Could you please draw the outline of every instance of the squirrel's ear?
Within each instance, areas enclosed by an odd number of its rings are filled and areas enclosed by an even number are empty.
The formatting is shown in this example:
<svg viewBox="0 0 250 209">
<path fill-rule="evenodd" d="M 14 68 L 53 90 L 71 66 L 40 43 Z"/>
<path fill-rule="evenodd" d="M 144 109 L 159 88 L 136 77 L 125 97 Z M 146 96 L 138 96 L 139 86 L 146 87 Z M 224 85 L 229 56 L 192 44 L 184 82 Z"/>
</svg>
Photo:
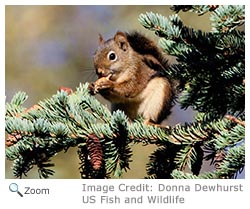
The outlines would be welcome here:
<svg viewBox="0 0 250 209">
<path fill-rule="evenodd" d="M 103 38 L 101 34 L 99 34 L 99 43 L 98 41 L 99 45 L 102 45 L 104 42 Z"/>
<path fill-rule="evenodd" d="M 115 43 L 120 47 L 118 48 L 120 48 L 124 51 L 126 51 L 128 48 L 129 44 L 127 38 L 127 36 L 122 32 L 117 32 L 114 38 Z"/>
</svg>

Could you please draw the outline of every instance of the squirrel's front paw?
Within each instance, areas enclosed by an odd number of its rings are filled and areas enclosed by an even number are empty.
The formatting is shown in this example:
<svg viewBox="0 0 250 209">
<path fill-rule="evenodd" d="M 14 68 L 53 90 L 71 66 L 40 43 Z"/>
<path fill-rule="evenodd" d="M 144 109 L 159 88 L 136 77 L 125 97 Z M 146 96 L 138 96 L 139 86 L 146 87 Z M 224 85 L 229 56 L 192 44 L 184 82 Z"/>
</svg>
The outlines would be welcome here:
<svg viewBox="0 0 250 209">
<path fill-rule="evenodd" d="M 88 90 L 91 95 L 95 95 L 96 94 L 95 87 L 95 83 L 90 83 L 88 86 Z"/>
<path fill-rule="evenodd" d="M 111 77 L 109 76 L 105 77 L 103 77 L 97 80 L 96 82 L 89 84 L 88 88 L 90 93 L 90 94 L 94 95 L 98 93 L 99 91 L 108 89 L 112 88 L 114 83 L 109 79 Z"/>
<path fill-rule="evenodd" d="M 113 83 L 109 78 L 109 76 L 105 77 L 103 77 L 99 79 L 95 82 L 95 88 L 96 92 L 100 92 L 98 91 L 103 90 L 109 89 L 113 87 Z"/>
</svg>

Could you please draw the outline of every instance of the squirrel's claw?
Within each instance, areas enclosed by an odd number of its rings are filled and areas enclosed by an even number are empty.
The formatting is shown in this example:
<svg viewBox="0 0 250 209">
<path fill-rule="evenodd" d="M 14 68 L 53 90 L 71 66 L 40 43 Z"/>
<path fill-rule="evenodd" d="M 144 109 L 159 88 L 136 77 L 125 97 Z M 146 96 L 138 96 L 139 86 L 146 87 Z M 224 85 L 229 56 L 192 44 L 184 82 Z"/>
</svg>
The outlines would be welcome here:
<svg viewBox="0 0 250 209">
<path fill-rule="evenodd" d="M 91 95 L 95 95 L 97 93 L 95 87 L 95 83 L 90 83 L 88 86 L 88 90 Z"/>
<path fill-rule="evenodd" d="M 99 79 L 95 82 L 94 83 L 90 83 L 88 87 L 89 92 L 91 95 L 95 95 L 95 94 L 99 93 L 100 90 L 103 90 L 111 88 L 113 86 L 113 82 L 110 79 L 110 77 L 113 75 L 108 75 L 107 77 L 103 77 Z"/>
</svg>

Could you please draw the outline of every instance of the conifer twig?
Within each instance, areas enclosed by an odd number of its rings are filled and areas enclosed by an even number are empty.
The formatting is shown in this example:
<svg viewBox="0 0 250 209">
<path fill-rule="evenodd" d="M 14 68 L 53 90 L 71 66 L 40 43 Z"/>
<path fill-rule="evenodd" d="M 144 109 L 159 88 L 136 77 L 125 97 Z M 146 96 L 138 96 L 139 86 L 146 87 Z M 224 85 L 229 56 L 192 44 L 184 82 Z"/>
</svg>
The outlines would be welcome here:
<svg viewBox="0 0 250 209">
<path fill-rule="evenodd" d="M 225 118 L 231 121 L 241 125 L 245 127 L 245 122 L 241 120 L 240 120 L 235 117 L 231 115 L 226 115 Z"/>
</svg>

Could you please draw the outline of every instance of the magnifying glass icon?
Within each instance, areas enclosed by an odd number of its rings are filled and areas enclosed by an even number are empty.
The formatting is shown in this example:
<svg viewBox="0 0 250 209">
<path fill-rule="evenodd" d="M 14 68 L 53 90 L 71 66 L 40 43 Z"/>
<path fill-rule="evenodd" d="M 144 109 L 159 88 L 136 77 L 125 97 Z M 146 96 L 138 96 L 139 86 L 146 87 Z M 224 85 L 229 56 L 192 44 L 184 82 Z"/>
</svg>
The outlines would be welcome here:
<svg viewBox="0 0 250 209">
<path fill-rule="evenodd" d="M 9 190 L 12 192 L 17 192 L 22 198 L 23 196 L 23 194 L 19 192 L 18 187 L 19 186 L 15 183 L 11 183 L 9 186 Z"/>
</svg>

